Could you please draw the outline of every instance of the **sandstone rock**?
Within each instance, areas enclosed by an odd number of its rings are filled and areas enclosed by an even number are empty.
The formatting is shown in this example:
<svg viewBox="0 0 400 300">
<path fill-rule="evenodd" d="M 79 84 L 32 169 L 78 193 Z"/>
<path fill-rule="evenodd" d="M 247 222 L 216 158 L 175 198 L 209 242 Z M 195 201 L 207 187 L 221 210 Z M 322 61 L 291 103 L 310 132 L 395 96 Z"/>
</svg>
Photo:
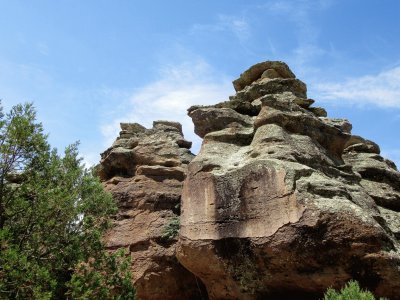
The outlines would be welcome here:
<svg viewBox="0 0 400 300">
<path fill-rule="evenodd" d="M 343 155 L 345 160 L 348 164 L 352 165 L 354 171 L 360 174 L 363 178 L 379 182 L 385 182 L 395 187 L 400 189 L 400 173 L 396 170 L 390 167 L 384 159 L 380 155 L 373 153 L 368 153 L 348 152 Z"/>
<path fill-rule="evenodd" d="M 348 141 L 345 146 L 345 152 L 353 152 L 351 151 L 360 152 L 373 153 L 380 154 L 380 150 L 379 146 L 375 143 L 371 141 L 364 139 L 360 136 L 352 135 L 350 139 Z"/>
<path fill-rule="evenodd" d="M 153 121 L 153 128 L 154 128 L 168 132 L 169 131 L 176 131 L 182 135 L 183 135 L 182 129 L 182 125 L 178 122 L 167 121 L 163 120 Z"/>
<path fill-rule="evenodd" d="M 177 236 L 164 237 L 166 228 L 179 216 L 182 185 L 186 173 L 187 165 L 193 157 L 189 150 L 191 143 L 183 139 L 181 124 L 175 122 L 163 121 L 154 121 L 152 129 L 147 129 L 138 124 L 122 123 L 120 136 L 112 146 L 102 154 L 102 160 L 100 166 L 100 172 L 105 188 L 110 191 L 118 204 L 119 210 L 115 218 L 113 227 L 105 237 L 105 242 L 110 252 L 122 247 L 129 252 L 132 259 L 131 272 L 137 292 L 138 299 L 203 299 L 206 295 L 202 282 L 186 269 L 176 260 L 175 253 Z"/>
<path fill-rule="evenodd" d="M 180 148 L 184 148 L 189 149 L 192 147 L 192 142 L 190 141 L 188 141 L 184 139 L 179 139 L 175 141 Z"/>
<path fill-rule="evenodd" d="M 324 117 L 320 117 L 320 120 L 331 126 L 335 127 L 341 130 L 342 132 L 350 134 L 352 129 L 352 126 L 347 119 L 330 118 Z"/>
<path fill-rule="evenodd" d="M 183 181 L 185 177 L 186 170 L 184 168 L 180 167 L 175 167 L 155 166 L 139 166 L 137 169 L 136 174 L 139 175 L 144 175 L 148 177 L 158 177 L 157 180 L 158 181 L 166 179 L 176 179 L 179 181 Z"/>
<path fill-rule="evenodd" d="M 400 210 L 400 174 L 395 167 L 395 165 L 393 165 L 378 154 L 380 151 L 379 146 L 372 142 L 357 136 L 352 136 L 352 138 L 350 139 L 343 155 L 345 161 L 352 166 L 353 170 L 359 174 L 362 178 L 360 184 L 365 190 L 375 201 L 378 205 L 399 212 Z"/>
<path fill-rule="evenodd" d="M 400 175 L 394 163 L 380 156 L 379 146 L 373 142 L 351 134 L 352 125 L 345 119 L 328 118 L 325 109 L 311 106 L 315 101 L 307 98 L 305 84 L 296 78 L 285 63 L 268 61 L 249 68 L 233 83 L 237 93 L 227 101 L 207 106 L 193 106 L 187 111 L 193 121 L 196 134 L 203 138 L 201 150 L 195 159 L 189 149 L 192 144 L 183 138 L 181 124 L 168 121 L 155 121 L 151 130 L 137 124 L 122 123 L 120 136 L 112 146 L 103 153 L 99 172 L 106 188 L 111 191 L 119 206 L 114 228 L 104 238 L 109 249 L 127 248 L 133 259 L 132 272 L 139 299 L 321 299 L 328 287 L 340 288 L 350 279 L 357 280 L 377 296 L 400 300 Z M 180 234 L 166 240 L 164 232 L 169 225 L 176 221 L 180 212 Z"/>
<path fill-rule="evenodd" d="M 274 69 L 268 69 L 264 71 L 261 76 L 262 79 L 267 78 L 272 79 L 276 78 L 280 78 L 282 76 Z"/>
<path fill-rule="evenodd" d="M 299 110 L 295 111 L 284 111 L 270 106 L 264 105 L 254 123 L 256 129 L 266 124 L 276 124 L 288 131 L 295 134 L 306 135 L 317 142 L 329 152 L 332 158 L 340 162 L 340 158 L 346 143 L 350 136 L 338 127 L 330 125 L 311 114 L 307 114 Z"/>
<path fill-rule="evenodd" d="M 145 127 L 138 123 L 120 123 L 121 130 L 124 131 L 132 133 L 144 132 L 146 129 Z"/>
<path fill-rule="evenodd" d="M 278 78 L 274 79 L 263 79 L 248 86 L 236 93 L 237 94 L 229 99 L 236 100 L 248 102 L 252 102 L 254 100 L 267 94 L 278 94 L 284 92 L 291 92 L 296 96 L 300 98 L 307 98 L 307 92 L 306 85 L 298 79 L 291 78 L 285 79 Z"/>
<path fill-rule="evenodd" d="M 310 137 L 306 135 L 296 134 L 291 133 L 276 124 L 267 124 L 258 128 L 251 143 L 252 149 L 250 155 L 251 157 L 266 158 L 271 158 L 286 161 L 300 162 L 306 165 L 318 168 L 322 166 L 335 166 L 335 161 L 328 152 L 328 151 Z"/>
<path fill-rule="evenodd" d="M 228 108 L 232 109 L 241 114 L 252 116 L 257 116 L 261 108 L 260 103 L 256 103 L 255 101 L 249 102 L 245 102 L 238 100 L 232 100 L 219 103 L 214 106 L 216 108 Z"/>
<path fill-rule="evenodd" d="M 308 110 L 312 112 L 312 113 L 318 117 L 327 117 L 327 113 L 325 109 L 320 107 L 309 107 Z"/>
<path fill-rule="evenodd" d="M 191 142 L 187 141 L 183 138 L 181 125 L 175 122 L 161 121 L 155 121 L 152 129 L 146 129 L 142 126 L 136 123 L 131 124 L 125 123 L 120 124 L 123 129 L 112 147 L 101 154 L 102 159 L 99 168 L 100 177 L 104 180 L 108 180 L 117 175 L 121 176 L 130 177 L 134 176 L 138 166 L 143 165 L 172 167 L 178 166 L 182 163 L 186 164 L 190 161 L 192 156 L 187 148 L 191 147 Z M 180 151 L 179 148 L 186 148 Z"/>
<path fill-rule="evenodd" d="M 258 79 L 264 74 L 264 78 L 277 78 L 278 76 L 282 78 L 295 78 L 295 76 L 289 68 L 284 62 L 274 61 L 267 61 L 254 65 L 240 75 L 240 77 L 233 82 L 234 87 L 237 92 L 249 85 L 253 82 Z"/>
<path fill-rule="evenodd" d="M 227 108 L 200 108 L 190 112 L 189 115 L 192 119 L 195 125 L 195 133 L 203 138 L 206 134 L 211 132 L 220 130 L 230 126 L 242 126 L 247 127 L 252 126 L 252 119 L 246 115 L 242 115 L 231 109 Z"/>
<path fill-rule="evenodd" d="M 239 125 L 237 126 L 232 125 L 231 127 L 218 131 L 209 133 L 204 136 L 204 143 L 207 143 L 207 141 L 216 141 L 241 145 L 247 145 L 251 143 L 254 133 L 253 127 L 247 128 L 243 127 Z"/>
<path fill-rule="evenodd" d="M 387 225 L 396 237 L 398 239 L 400 239 L 400 212 L 396 212 L 392 210 L 383 208 L 384 207 L 379 207 L 380 212 Z"/>
<path fill-rule="evenodd" d="M 351 125 L 347 120 L 327 118 L 325 109 L 310 106 L 315 102 L 306 98 L 306 86 L 292 74 L 285 74 L 280 68 L 291 71 L 280 62 L 265 62 L 252 67 L 233 82 L 237 93 L 227 101 L 213 106 L 191 108 L 189 114 L 195 124 L 195 132 L 204 138 L 200 153 L 190 162 L 183 188 L 180 235 L 177 251 L 178 260 L 204 283 L 210 299 L 320 299 L 328 287 L 340 287 L 351 278 L 378 295 L 400 300 L 400 279 L 399 208 L 400 174 L 392 164 L 379 156 L 379 148 L 375 143 L 351 135 Z"/>
<path fill-rule="evenodd" d="M 307 108 L 306 109 L 310 107 L 310 105 L 311 105 L 316 101 L 312 99 L 298 98 L 297 96 L 295 100 L 294 100 L 296 104 L 303 108 Z"/>
</svg>

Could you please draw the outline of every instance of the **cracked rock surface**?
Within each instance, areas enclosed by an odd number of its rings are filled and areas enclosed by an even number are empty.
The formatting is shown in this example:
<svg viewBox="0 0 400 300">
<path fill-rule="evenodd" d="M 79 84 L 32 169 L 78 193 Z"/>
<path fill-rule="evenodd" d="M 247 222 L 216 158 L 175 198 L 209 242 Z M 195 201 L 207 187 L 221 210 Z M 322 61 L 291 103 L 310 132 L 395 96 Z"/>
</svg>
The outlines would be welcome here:
<svg viewBox="0 0 400 300">
<path fill-rule="evenodd" d="M 169 300 L 204 299 L 206 293 L 200 279 L 197 278 L 177 261 L 176 255 L 177 232 L 167 232 L 179 216 L 182 187 L 188 164 L 194 156 L 190 151 L 191 143 L 183 138 L 182 129 L 180 123 L 165 121 L 155 121 L 152 129 L 148 129 L 136 123 L 122 123 L 120 135 L 111 147 L 101 154 L 101 162 L 98 168 L 98 172 L 106 189 L 111 192 L 118 205 L 119 210 L 114 220 L 114 226 L 105 237 L 105 242 L 108 249 L 112 251 L 120 248 L 126 249 L 132 259 L 131 272 L 137 292 L 137 299 L 152 299 Z"/>
<path fill-rule="evenodd" d="M 190 151 L 191 142 L 184 140 L 180 123 L 167 121 L 155 121 L 150 130 L 136 123 L 121 123 L 121 132 L 114 144 L 102 154 L 98 171 L 106 189 L 112 193 L 119 207 L 113 227 L 105 237 L 106 246 L 111 250 L 126 248 L 132 258 L 132 272 L 139 299 L 249 299 L 321 299 L 327 287 L 341 288 L 349 279 L 354 279 L 377 296 L 400 300 L 400 175 L 394 163 L 382 157 L 376 143 L 351 133 L 352 126 L 347 119 L 329 118 L 325 108 L 314 106 L 315 100 L 307 98 L 307 86 L 296 77 L 285 63 L 277 61 L 267 61 L 252 66 L 233 82 L 236 93 L 226 101 L 207 106 L 193 106 L 187 110 L 194 123 L 195 131 L 204 141 L 196 158 Z M 179 235 L 176 229 L 180 218 Z"/>
<path fill-rule="evenodd" d="M 351 134 L 351 125 L 346 119 L 330 119 L 323 108 L 313 106 L 314 100 L 307 98 L 305 84 L 296 78 L 285 63 L 268 61 L 253 66 L 233 82 L 237 93 L 230 100 L 207 107 L 195 106 L 188 109 L 195 126 L 195 132 L 204 139 L 200 152 L 189 164 L 182 194 L 181 226 L 177 252 L 179 262 L 204 282 L 210 299 L 320 299 L 328 287 L 338 288 L 351 279 L 358 280 L 362 287 L 370 289 L 377 296 L 400 299 L 400 174 L 393 163 L 381 157 L 379 147 L 373 142 Z"/>
</svg>

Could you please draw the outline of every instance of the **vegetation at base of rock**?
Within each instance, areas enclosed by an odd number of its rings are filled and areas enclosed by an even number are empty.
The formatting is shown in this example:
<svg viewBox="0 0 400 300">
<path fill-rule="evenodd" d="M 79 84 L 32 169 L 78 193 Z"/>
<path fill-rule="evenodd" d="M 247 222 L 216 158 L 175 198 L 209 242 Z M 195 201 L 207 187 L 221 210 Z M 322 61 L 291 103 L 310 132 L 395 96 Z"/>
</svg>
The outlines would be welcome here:
<svg viewBox="0 0 400 300">
<path fill-rule="evenodd" d="M 132 285 L 132 278 L 129 270 L 131 262 L 131 260 L 126 258 L 126 254 L 123 249 L 119 249 L 118 251 L 112 254 L 106 253 L 100 258 L 95 259 L 91 257 L 88 261 L 79 263 L 76 267 L 71 280 L 68 285 L 70 289 L 70 294 L 73 299 L 89 300 L 90 299 L 105 299 L 126 300 L 135 298 L 135 290 Z"/>
<path fill-rule="evenodd" d="M 113 293 L 124 288 L 133 299 L 133 288 L 129 280 L 129 273 L 126 267 L 127 263 L 120 254 L 106 254 L 101 238 L 110 225 L 108 216 L 116 212 L 116 206 L 110 195 L 104 191 L 101 184 L 91 171 L 84 168 L 78 154 L 77 143 L 71 145 L 66 148 L 62 157 L 48 143 L 41 124 L 36 121 L 36 113 L 32 104 L 20 104 L 13 107 L 8 114 L 4 114 L 0 104 L 0 299 L 72 299 L 87 299 L 84 292 L 79 290 L 78 280 L 90 287 L 93 293 L 100 293 L 96 289 L 104 288 L 96 286 L 96 274 L 107 274 L 107 291 L 102 293 L 98 299 L 118 299 Z M 81 266 L 91 266 L 91 272 L 82 273 Z"/>
<path fill-rule="evenodd" d="M 173 217 L 170 221 L 164 228 L 161 237 L 166 240 L 171 240 L 175 238 L 178 234 L 179 233 L 180 221 L 179 217 L 175 216 L 177 217 Z"/>
<path fill-rule="evenodd" d="M 366 290 L 362 290 L 359 285 L 357 281 L 352 280 L 347 283 L 339 292 L 331 288 L 326 291 L 324 298 L 324 300 L 353 300 L 357 299 L 358 300 L 375 300 L 375 299 L 374 295 L 370 292 Z M 389 299 L 383 298 L 378 298 L 381 300 L 387 300 Z"/>
</svg>

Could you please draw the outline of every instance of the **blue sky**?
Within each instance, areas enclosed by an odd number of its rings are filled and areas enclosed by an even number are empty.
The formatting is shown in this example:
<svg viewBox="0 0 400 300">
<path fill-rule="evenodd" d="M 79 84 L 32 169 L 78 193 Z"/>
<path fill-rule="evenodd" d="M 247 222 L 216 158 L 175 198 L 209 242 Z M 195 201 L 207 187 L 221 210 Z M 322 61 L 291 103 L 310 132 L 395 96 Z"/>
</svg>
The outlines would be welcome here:
<svg viewBox="0 0 400 300">
<path fill-rule="evenodd" d="M 194 134 L 190 120 L 186 115 L 186 109 L 193 104 L 212 104 L 228 99 L 234 92 L 231 82 L 252 64 L 266 60 L 282 60 L 287 62 L 296 75 L 308 85 L 308 96 L 316 100 L 315 105 L 325 107 L 330 117 L 348 118 L 353 125 L 353 132 L 378 143 L 384 155 L 400 165 L 400 0 L 285 0 L 243 1 L 236 0 L 200 1 L 191 0 L 125 1 L 77 0 L 39 1 L 0 1 L 0 96 L 6 109 L 19 102 L 33 101 L 52 145 L 60 149 L 77 140 L 81 141 L 80 151 L 87 163 L 98 163 L 100 153 L 110 146 L 117 135 L 120 121 L 139 122 L 149 128 L 153 120 L 162 119 L 176 120 L 183 123 L 185 136 L 195 142 L 194 151 L 198 150 L 200 141 Z"/>
</svg>

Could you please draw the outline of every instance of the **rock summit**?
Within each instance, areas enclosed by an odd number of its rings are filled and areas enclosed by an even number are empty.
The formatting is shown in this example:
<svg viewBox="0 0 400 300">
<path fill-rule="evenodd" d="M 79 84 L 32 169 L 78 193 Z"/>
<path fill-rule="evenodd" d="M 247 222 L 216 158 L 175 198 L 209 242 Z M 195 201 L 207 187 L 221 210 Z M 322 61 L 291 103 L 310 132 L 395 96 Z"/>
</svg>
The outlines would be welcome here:
<svg viewBox="0 0 400 300">
<path fill-rule="evenodd" d="M 119 203 L 119 212 L 115 220 L 115 226 L 106 237 L 106 243 L 111 250 L 123 247 L 129 250 L 132 257 L 132 270 L 140 299 L 321 299 L 327 287 L 339 288 L 351 279 L 358 280 L 361 286 L 370 290 L 377 296 L 400 300 L 400 175 L 394 163 L 381 156 L 379 146 L 371 141 L 351 134 L 352 127 L 348 120 L 328 118 L 325 109 L 314 106 L 314 100 L 307 98 L 307 86 L 296 77 L 285 63 L 277 61 L 267 61 L 255 65 L 244 72 L 233 83 L 236 93 L 226 101 L 210 106 L 192 106 L 188 111 L 195 126 L 195 133 L 204 139 L 197 157 L 190 153 L 191 142 L 184 140 L 179 122 L 156 121 L 152 129 L 147 129 L 138 124 L 121 124 L 122 131 L 113 146 L 103 153 L 99 171 L 105 186 Z M 172 221 L 180 219 L 179 234 L 167 240 L 163 238 Z"/>
</svg>

